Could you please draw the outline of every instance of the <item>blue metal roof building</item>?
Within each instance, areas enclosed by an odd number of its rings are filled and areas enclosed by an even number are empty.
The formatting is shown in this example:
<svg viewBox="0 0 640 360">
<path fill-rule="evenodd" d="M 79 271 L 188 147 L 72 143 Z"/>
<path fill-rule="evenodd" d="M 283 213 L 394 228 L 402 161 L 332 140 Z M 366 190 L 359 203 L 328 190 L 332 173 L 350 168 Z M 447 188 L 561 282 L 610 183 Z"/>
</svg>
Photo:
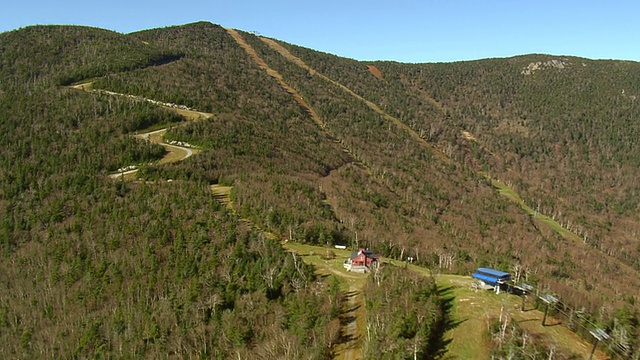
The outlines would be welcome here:
<svg viewBox="0 0 640 360">
<path fill-rule="evenodd" d="M 510 280 L 510 274 L 506 272 L 488 268 L 479 268 L 471 275 L 475 278 L 484 282 L 485 284 L 495 286 L 499 284 L 507 284 Z"/>
</svg>

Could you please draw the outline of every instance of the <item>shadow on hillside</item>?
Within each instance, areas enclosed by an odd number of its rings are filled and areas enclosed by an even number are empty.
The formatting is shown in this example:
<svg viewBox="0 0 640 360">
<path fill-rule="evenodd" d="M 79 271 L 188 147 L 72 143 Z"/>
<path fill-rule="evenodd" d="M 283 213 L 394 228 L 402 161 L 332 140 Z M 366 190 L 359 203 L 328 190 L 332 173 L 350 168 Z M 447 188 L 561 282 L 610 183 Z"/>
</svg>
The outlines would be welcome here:
<svg viewBox="0 0 640 360">
<path fill-rule="evenodd" d="M 554 322 L 549 321 L 549 319 L 547 319 L 547 320 L 543 326 L 546 327 L 553 327 L 558 326 L 563 324 L 562 321 L 556 320 L 551 320 Z"/>
<path fill-rule="evenodd" d="M 536 310 L 536 307 L 534 306 L 530 306 L 532 307 L 525 307 L 523 311 L 522 309 L 521 312 L 525 313 L 533 310 Z"/>
<path fill-rule="evenodd" d="M 360 305 L 354 304 L 354 306 L 348 307 L 343 309 L 340 315 L 340 324 L 342 329 L 341 334 L 339 339 L 339 343 L 345 344 L 349 344 L 348 348 L 356 348 L 359 337 L 357 334 L 356 326 L 356 312 L 360 307 Z M 354 297 L 358 295 L 358 291 L 350 291 L 345 294 L 345 300 L 348 304 Z"/>
<path fill-rule="evenodd" d="M 440 287 L 438 291 L 441 298 L 441 302 L 444 314 L 444 317 L 430 340 L 428 350 L 424 357 L 428 359 L 444 359 L 449 345 L 452 339 L 445 339 L 444 336 L 447 332 L 457 327 L 466 320 L 453 321 L 451 312 L 455 298 L 453 291 L 453 286 L 449 286 L 447 287 Z"/>
<path fill-rule="evenodd" d="M 354 304 L 354 306 L 343 310 L 341 316 L 343 325 L 345 325 L 351 322 L 352 321 L 347 321 L 347 319 L 351 319 L 351 320 L 355 321 L 355 317 L 354 313 L 360 308 L 360 305 Z M 347 303 L 354 297 L 357 296 L 358 292 L 356 291 L 350 291 L 345 294 L 345 299 Z"/>
<path fill-rule="evenodd" d="M 356 334 L 351 334 L 343 328 L 343 330 L 340 335 L 338 343 L 343 344 L 350 344 L 349 348 L 355 348 L 357 344 L 356 342 L 360 337 Z M 348 327 L 351 323 L 356 321 L 356 317 L 352 316 L 341 319 L 341 325 Z M 344 320 L 344 325 L 343 323 Z"/>
</svg>

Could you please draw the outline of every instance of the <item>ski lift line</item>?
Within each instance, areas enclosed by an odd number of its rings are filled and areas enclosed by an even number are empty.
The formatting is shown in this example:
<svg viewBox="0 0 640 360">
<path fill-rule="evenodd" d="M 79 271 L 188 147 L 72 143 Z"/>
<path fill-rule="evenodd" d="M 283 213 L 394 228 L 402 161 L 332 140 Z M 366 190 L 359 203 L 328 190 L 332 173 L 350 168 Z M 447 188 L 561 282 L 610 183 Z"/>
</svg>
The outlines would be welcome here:
<svg viewBox="0 0 640 360">
<path fill-rule="evenodd" d="M 621 359 L 625 359 L 628 357 L 625 355 L 620 353 L 618 349 L 621 345 L 619 342 L 612 338 L 601 328 L 597 326 L 592 322 L 586 319 L 580 318 L 585 322 L 590 326 L 588 326 L 581 322 L 574 323 L 575 330 L 579 328 L 595 337 L 594 333 L 594 329 L 598 329 L 601 331 L 597 334 L 604 334 L 602 339 L 595 338 L 600 342 L 611 352 L 614 353 L 617 358 Z M 569 319 L 570 315 L 561 309 L 555 309 Z M 570 328 L 575 334 L 579 332 Z M 559 302 L 554 304 L 561 303 Z"/>
<path fill-rule="evenodd" d="M 611 337 L 599 326 L 593 322 L 588 319 L 580 318 L 581 322 L 574 323 L 575 328 L 579 328 L 595 337 L 593 334 L 594 329 L 598 329 L 607 337 L 597 341 L 601 342 L 605 346 L 612 352 L 620 359 L 625 359 L 628 357 L 624 354 L 620 353 L 618 349 L 621 347 L 621 344 L 615 339 Z M 564 315 L 566 318 L 570 318 L 570 314 L 564 311 L 563 308 L 556 308 L 555 310 L 560 313 Z M 556 302 L 552 305 L 564 304 L 559 300 Z M 571 330 L 575 333 L 578 331 Z M 554 295 L 550 297 L 556 298 Z"/>
<path fill-rule="evenodd" d="M 559 299 L 556 297 L 550 294 L 545 294 L 539 297 L 542 301 L 549 305 L 554 305 L 558 303 L 559 303 Z"/>
<path fill-rule="evenodd" d="M 546 294 L 547 297 L 555 299 L 555 304 L 560 304 L 564 306 L 562 308 L 558 308 L 557 311 L 563 314 L 568 317 L 571 316 L 563 310 L 565 304 L 558 298 L 557 297 L 550 294 Z M 590 325 L 594 327 L 598 327 L 596 324 L 591 321 L 587 319 L 581 318 Z M 541 292 L 539 288 L 526 284 L 529 286 L 531 290 L 529 291 L 530 293 L 534 290 L 538 291 L 536 292 Z M 542 298 L 546 295 L 543 295 L 538 298 Z M 516 287 L 517 289 L 517 286 L 513 286 Z"/>
<path fill-rule="evenodd" d="M 610 336 L 599 326 L 589 319 L 581 317 L 578 312 L 577 316 L 581 320 L 573 324 L 574 329 L 582 329 L 585 333 L 589 333 L 595 337 L 593 334 L 594 329 L 601 329 L 602 332 L 608 336 L 598 341 L 604 346 L 618 359 L 627 359 L 628 357 L 624 354 L 620 353 L 619 349 L 621 346 L 620 342 Z M 546 293 L 536 286 L 524 283 L 516 284 L 510 284 L 511 287 L 531 293 L 543 293 L 543 295 L 537 297 L 548 305 L 546 306 L 553 306 L 557 312 L 562 314 L 565 318 L 570 318 L 571 315 L 563 310 L 567 308 L 574 311 L 573 307 L 566 306 L 558 297 L 548 293 Z M 571 331 L 578 334 L 578 331 L 570 328 Z M 579 336 L 586 340 L 583 336 Z M 559 307 L 556 305 L 562 305 Z"/>
</svg>

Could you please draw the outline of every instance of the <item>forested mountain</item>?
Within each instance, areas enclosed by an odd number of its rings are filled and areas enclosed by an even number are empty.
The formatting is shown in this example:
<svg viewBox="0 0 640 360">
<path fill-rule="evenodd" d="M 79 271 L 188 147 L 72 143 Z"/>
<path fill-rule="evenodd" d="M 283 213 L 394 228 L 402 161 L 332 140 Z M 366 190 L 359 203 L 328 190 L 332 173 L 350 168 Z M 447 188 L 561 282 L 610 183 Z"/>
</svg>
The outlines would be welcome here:
<svg viewBox="0 0 640 360">
<path fill-rule="evenodd" d="M 640 63 L 539 55 L 440 64 L 404 64 L 392 62 L 358 62 L 203 22 L 127 34 L 75 26 L 34 26 L 0 34 L 0 235 L 0 352 L 8 357 L 125 357 L 200 356 L 206 358 L 328 358 L 338 340 L 335 329 L 344 294 L 336 282 L 320 278 L 295 254 L 285 252 L 278 240 L 369 248 L 387 257 L 404 260 L 409 256 L 435 272 L 467 274 L 480 265 L 520 273 L 523 280 L 557 294 L 567 304 L 591 314 L 601 324 L 622 329 L 636 338 L 640 290 L 640 204 L 639 165 Z M 380 326 L 378 338 L 367 343 L 366 352 L 395 349 L 390 357 L 415 355 L 402 349 L 419 333 L 426 339 L 441 333 L 442 313 L 433 281 L 393 271 L 384 276 L 405 287 L 419 286 L 425 290 L 392 288 L 397 299 L 423 301 L 433 319 L 402 332 Z M 167 127 L 165 139 L 193 143 L 201 152 L 182 161 L 160 164 L 165 148 L 130 135 Z M 401 317 L 399 307 L 368 283 L 369 306 Z M 144 98 L 214 114 L 195 122 Z M 209 190 L 212 183 L 232 186 L 233 211 L 217 202 Z M 130 164 L 140 168 L 132 181 L 107 176 Z M 89 82 L 93 93 L 69 87 Z M 434 353 L 424 341 L 419 352 L 426 357 Z"/>
</svg>

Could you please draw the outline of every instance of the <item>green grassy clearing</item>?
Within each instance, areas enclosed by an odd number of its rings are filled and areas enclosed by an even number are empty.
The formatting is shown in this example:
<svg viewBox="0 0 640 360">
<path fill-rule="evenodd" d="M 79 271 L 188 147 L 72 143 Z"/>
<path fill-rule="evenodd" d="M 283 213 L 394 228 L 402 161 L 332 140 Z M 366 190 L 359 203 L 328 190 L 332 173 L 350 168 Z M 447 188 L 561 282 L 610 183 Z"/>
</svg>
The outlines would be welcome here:
<svg viewBox="0 0 640 360">
<path fill-rule="evenodd" d="M 218 184 L 213 184 L 215 185 L 211 185 L 211 191 L 215 197 L 218 197 L 225 198 L 226 201 L 230 201 L 230 195 L 232 187 L 230 186 L 226 186 Z"/>
<path fill-rule="evenodd" d="M 347 272 L 343 265 L 344 261 L 350 256 L 351 252 L 347 250 L 336 249 L 291 242 L 287 242 L 282 245 L 289 251 L 294 251 L 302 257 L 303 261 L 314 266 L 318 275 L 323 276 L 333 275 L 340 281 L 342 291 L 348 291 L 355 287 L 359 289 L 363 288 L 368 275 L 359 273 Z M 326 258 L 327 251 L 335 253 L 335 258 L 331 259 Z"/>
<path fill-rule="evenodd" d="M 495 179 L 491 179 L 491 182 L 494 187 L 498 189 L 499 193 L 516 203 L 528 214 L 535 217 L 535 219 L 547 225 L 554 231 L 560 234 L 565 239 L 573 241 L 582 241 L 579 237 L 573 233 L 563 228 L 561 225 L 551 218 L 545 215 L 538 213 L 533 209 L 525 204 L 524 202 L 516 192 L 505 184 Z"/>
</svg>

